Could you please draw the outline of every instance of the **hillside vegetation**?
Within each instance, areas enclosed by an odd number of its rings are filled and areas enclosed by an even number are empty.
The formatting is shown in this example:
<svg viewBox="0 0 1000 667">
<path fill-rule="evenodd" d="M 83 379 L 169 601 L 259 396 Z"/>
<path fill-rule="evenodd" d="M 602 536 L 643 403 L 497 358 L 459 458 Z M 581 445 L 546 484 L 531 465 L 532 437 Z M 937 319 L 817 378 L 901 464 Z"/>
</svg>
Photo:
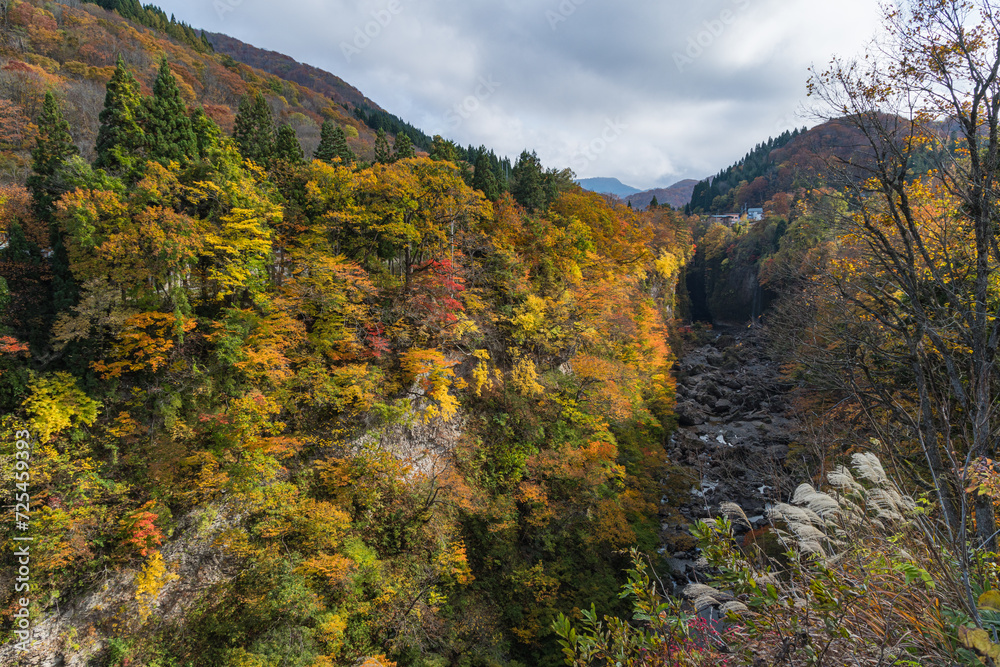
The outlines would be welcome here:
<svg viewBox="0 0 1000 667">
<path fill-rule="evenodd" d="M 313 91 L 135 25 L 92 5 L 10 4 L 0 87 L 4 95 L 6 184 L 0 190 L 0 221 L 7 241 L 0 251 L 0 389 L 4 504 L 17 494 L 16 431 L 26 427 L 33 437 L 29 472 L 32 624 L 52 630 L 35 655 L 61 654 L 74 665 L 325 665 L 386 664 L 541 665 L 561 662 L 551 625 L 557 614 L 596 604 L 615 606 L 629 546 L 656 550 L 658 481 L 673 405 L 672 353 L 666 339 L 680 269 L 693 251 L 687 221 L 669 210 L 640 214 L 585 192 L 526 152 L 501 186 L 483 150 L 482 169 L 458 161 L 459 149 L 438 138 L 429 157 L 419 157 L 405 138 L 372 137 L 346 110 Z M 3 629 L 16 629 L 14 523 L 2 523 Z"/>
<path fill-rule="evenodd" d="M 916 0 L 885 10 L 886 53 L 861 63 L 834 61 L 810 80 L 810 91 L 830 108 L 830 122 L 765 142 L 695 192 L 688 216 L 662 205 L 642 211 L 575 186 L 571 170 L 547 167 L 527 148 L 516 160 L 421 133 L 327 74 L 216 36 L 210 39 L 152 6 L 117 0 L 98 5 L 16 0 L 0 5 L 0 497 L 15 515 L 0 524 L 0 662 L 115 667 L 376 667 L 693 666 L 996 665 L 1000 660 L 996 455 L 1000 286 L 996 174 L 1000 172 L 1000 17 L 988 1 Z M 706 468 L 720 461 L 753 492 L 759 517 L 713 494 Z M 707 213 L 757 204 L 766 212 L 762 222 L 712 225 Z M 687 412 L 675 417 L 674 362 L 688 350 L 681 368 Z M 747 336 L 682 322 L 686 318 L 762 329 Z M 698 578 L 675 597 L 669 574 Z M 695 427 L 674 438 L 676 421 Z"/>
</svg>

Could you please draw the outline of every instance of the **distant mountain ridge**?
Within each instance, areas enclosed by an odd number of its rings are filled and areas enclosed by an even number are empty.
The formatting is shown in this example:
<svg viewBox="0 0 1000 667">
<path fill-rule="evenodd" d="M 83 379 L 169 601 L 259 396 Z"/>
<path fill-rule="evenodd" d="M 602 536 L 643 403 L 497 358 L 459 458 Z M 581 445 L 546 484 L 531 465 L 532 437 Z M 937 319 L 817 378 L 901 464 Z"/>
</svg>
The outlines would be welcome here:
<svg viewBox="0 0 1000 667">
<path fill-rule="evenodd" d="M 613 194 L 623 198 L 641 192 L 638 188 L 626 185 L 616 178 L 599 177 L 595 178 L 577 179 L 576 183 L 586 190 L 603 194 Z"/>
<path fill-rule="evenodd" d="M 655 197 L 659 205 L 668 204 L 677 210 L 686 206 L 691 200 L 695 186 L 700 182 L 694 179 L 685 179 L 674 184 L 667 188 L 658 188 L 634 194 L 625 198 L 635 209 L 646 209 Z"/>
<path fill-rule="evenodd" d="M 666 188 L 659 188 L 643 191 L 623 183 L 618 178 L 598 177 L 597 178 L 577 179 L 576 183 L 586 190 L 603 194 L 610 194 L 620 197 L 637 209 L 643 209 L 647 208 L 655 196 L 659 204 L 668 204 L 674 208 L 684 208 L 691 200 L 693 191 L 699 181 L 692 179 L 685 179 Z"/>
</svg>

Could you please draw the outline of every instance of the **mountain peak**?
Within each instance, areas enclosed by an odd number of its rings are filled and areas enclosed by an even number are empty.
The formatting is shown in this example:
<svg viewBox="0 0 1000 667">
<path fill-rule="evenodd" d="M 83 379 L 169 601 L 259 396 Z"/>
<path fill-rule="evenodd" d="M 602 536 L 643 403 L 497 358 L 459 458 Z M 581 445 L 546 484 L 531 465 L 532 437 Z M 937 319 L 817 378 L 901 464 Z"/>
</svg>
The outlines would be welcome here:
<svg viewBox="0 0 1000 667">
<path fill-rule="evenodd" d="M 626 200 L 632 204 L 634 208 L 641 209 L 647 208 L 655 196 L 659 205 L 668 204 L 676 209 L 682 208 L 691 201 L 692 194 L 698 181 L 691 179 L 686 179 L 674 184 L 667 188 L 658 188 L 637 193 L 627 196 Z"/>
<path fill-rule="evenodd" d="M 576 183 L 586 190 L 603 194 L 611 194 L 624 197 L 641 192 L 638 188 L 635 188 L 622 183 L 618 178 L 599 177 L 597 178 L 577 179 Z"/>
</svg>

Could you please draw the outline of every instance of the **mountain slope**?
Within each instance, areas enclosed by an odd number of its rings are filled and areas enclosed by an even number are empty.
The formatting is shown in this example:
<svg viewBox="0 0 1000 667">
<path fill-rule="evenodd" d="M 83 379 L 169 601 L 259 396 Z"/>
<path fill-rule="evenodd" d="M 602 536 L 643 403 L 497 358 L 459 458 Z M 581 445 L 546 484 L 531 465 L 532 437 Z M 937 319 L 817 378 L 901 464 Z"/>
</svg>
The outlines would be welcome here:
<svg viewBox="0 0 1000 667">
<path fill-rule="evenodd" d="M 629 195 L 626 199 L 634 208 L 641 209 L 648 207 L 655 195 L 659 204 L 667 204 L 677 209 L 685 207 L 690 201 L 695 187 L 699 181 L 692 179 L 686 179 L 674 184 L 667 188 L 659 188 Z"/>
<path fill-rule="evenodd" d="M 776 199 L 786 202 L 796 190 L 823 185 L 832 165 L 849 163 L 862 164 L 870 158 L 870 150 L 858 130 L 841 120 L 832 120 L 812 128 L 787 132 L 777 138 L 759 144 L 740 161 L 696 185 L 690 204 L 690 212 L 709 213 L 728 213 L 750 207 L 767 207 L 768 203 Z M 778 203 L 778 213 L 787 214 L 784 203 Z"/>
<path fill-rule="evenodd" d="M 622 197 L 626 197 L 640 192 L 640 190 L 622 183 L 618 178 L 606 178 L 598 177 L 596 178 L 580 179 L 575 182 L 585 190 L 602 194 L 613 194 Z"/>
<path fill-rule="evenodd" d="M 240 62 L 182 34 L 180 40 L 168 33 L 124 19 L 117 13 L 89 3 L 70 6 L 17 1 L 8 7 L 4 23 L 0 23 L 0 96 L 23 110 L 23 115 L 10 121 L 16 124 L 29 121 L 39 112 L 46 89 L 56 89 L 64 112 L 73 129 L 73 137 L 85 158 L 91 158 L 105 92 L 117 56 L 123 57 L 145 93 L 151 92 L 161 57 L 166 57 L 178 80 L 182 96 L 189 107 L 203 106 L 206 112 L 226 133 L 231 132 L 239 100 L 250 90 L 261 90 L 267 99 L 278 124 L 291 124 L 307 156 L 311 154 L 319 141 L 320 125 L 328 119 L 345 128 L 351 149 L 367 160 L 373 158 L 375 132 L 355 115 L 356 106 L 382 111 L 359 91 L 335 77 L 306 66 L 293 66 L 291 58 L 279 59 L 288 76 L 306 81 L 309 85 Z M 16 156 L 8 155 L 0 167 L 13 180 L 21 179 L 28 159 L 26 150 Z M 220 44 L 234 45 L 219 36 Z"/>
<path fill-rule="evenodd" d="M 356 88 L 335 75 L 307 64 L 301 63 L 286 55 L 256 47 L 224 34 L 205 32 L 205 36 L 209 44 L 219 53 L 232 59 L 295 83 L 323 95 L 352 112 L 355 117 L 374 131 L 383 130 L 392 137 L 404 131 L 417 147 L 430 151 L 433 139 L 418 128 L 383 109 Z"/>
<path fill-rule="evenodd" d="M 258 48 L 222 33 L 203 32 L 203 34 L 216 52 L 227 55 L 240 62 L 311 89 L 344 106 L 367 106 L 379 109 L 377 104 L 368 98 L 359 90 L 335 75 L 307 64 L 301 63 L 286 55 L 276 52 Z"/>
<path fill-rule="evenodd" d="M 478 161 L 480 189 L 443 141 L 434 158 L 305 160 L 322 120 L 336 120 L 356 151 L 367 149 L 373 133 L 355 117 L 351 102 L 176 40 L 94 6 L 21 0 L 0 24 L 0 146 L 7 182 L 0 189 L 0 400 L 5 463 L 0 500 L 14 506 L 13 449 L 30 451 L 31 527 L 0 522 L 0 543 L 12 544 L 14 530 L 31 533 L 31 609 L 9 585 L 0 587 L 0 606 L 8 611 L 0 664 L 352 667 L 356 665 L 556 665 L 563 654 L 550 629 L 555 616 L 588 607 L 625 611 L 618 596 L 629 549 L 677 551 L 671 537 L 660 539 L 659 501 L 674 394 L 668 320 L 678 309 L 677 282 L 694 251 L 687 220 L 673 211 L 639 212 L 577 187 L 526 151 L 513 169 L 514 193 L 491 168 L 510 166 L 491 154 Z M 17 657 L 8 623 L 22 609 L 39 642 Z M 248 93 L 256 99 L 234 130 L 234 111 Z M 11 584 L 13 551 L 7 548 L 0 579 Z M 272 118 L 285 125 L 271 148 Z M 332 152 L 345 156 L 339 131 Z"/>
</svg>

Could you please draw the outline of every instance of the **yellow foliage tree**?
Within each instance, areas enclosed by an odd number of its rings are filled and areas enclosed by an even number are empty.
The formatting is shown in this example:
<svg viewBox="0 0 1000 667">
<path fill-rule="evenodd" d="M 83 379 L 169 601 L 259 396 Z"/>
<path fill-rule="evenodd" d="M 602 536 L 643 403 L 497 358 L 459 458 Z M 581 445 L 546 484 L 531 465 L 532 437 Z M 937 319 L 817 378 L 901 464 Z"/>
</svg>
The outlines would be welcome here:
<svg viewBox="0 0 1000 667">
<path fill-rule="evenodd" d="M 426 423 L 437 416 L 446 421 L 452 419 L 457 413 L 459 405 L 457 398 L 450 393 L 451 388 L 461 389 L 465 387 L 465 382 L 456 377 L 452 368 L 456 362 L 448 361 L 441 352 L 435 349 L 428 350 L 411 350 L 401 356 L 401 364 L 408 381 L 417 383 L 431 402 L 423 411 L 423 419 Z"/>
<path fill-rule="evenodd" d="M 87 396 L 78 386 L 76 379 L 68 373 L 60 371 L 50 375 L 36 376 L 29 385 L 30 394 L 23 404 L 24 408 L 32 417 L 31 423 L 33 432 L 38 435 L 39 440 L 43 442 L 70 427 L 91 426 L 96 420 L 102 404 Z"/>
<path fill-rule="evenodd" d="M 161 552 L 156 551 L 148 559 L 144 565 L 142 571 L 136 576 L 136 591 L 135 598 L 138 605 L 138 611 L 140 619 L 143 623 L 147 621 L 155 606 L 155 602 L 163 588 L 170 582 L 179 579 L 178 575 L 168 571 L 164 562 Z"/>
</svg>

